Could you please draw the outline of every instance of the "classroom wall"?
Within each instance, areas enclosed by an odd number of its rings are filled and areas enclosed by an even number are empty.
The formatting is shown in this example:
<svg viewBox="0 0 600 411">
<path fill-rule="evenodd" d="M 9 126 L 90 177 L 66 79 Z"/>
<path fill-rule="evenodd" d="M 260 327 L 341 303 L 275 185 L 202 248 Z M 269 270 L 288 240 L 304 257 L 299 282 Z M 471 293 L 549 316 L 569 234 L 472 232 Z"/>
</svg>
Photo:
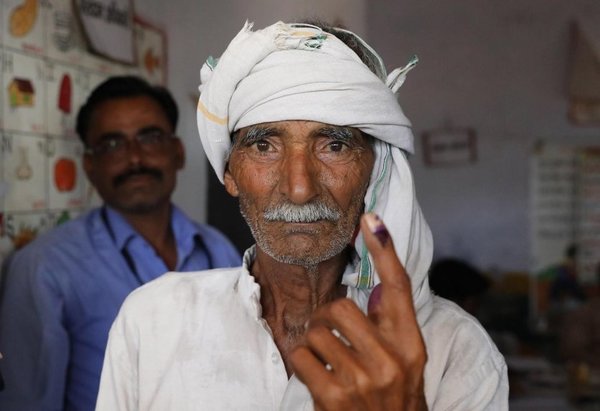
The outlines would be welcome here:
<svg viewBox="0 0 600 411">
<path fill-rule="evenodd" d="M 412 159 L 418 195 L 425 214 L 433 230 L 437 256 L 452 255 L 466 258 L 484 269 L 527 270 L 530 263 L 529 159 L 535 142 L 540 140 L 562 144 L 600 144 L 600 128 L 574 127 L 567 119 L 567 80 L 569 51 L 569 22 L 582 15 L 588 23 L 600 25 L 600 3 L 596 0 L 543 0 L 488 2 L 473 0 L 455 0 L 444 2 L 425 0 L 381 0 L 367 10 L 368 37 L 375 48 L 381 52 L 390 67 L 404 64 L 410 54 L 417 53 L 421 60 L 417 68 L 412 71 L 401 92 L 401 104 L 412 121 L 417 139 L 417 153 Z M 478 135 L 478 159 L 475 164 L 445 168 L 433 168 L 424 166 L 421 133 L 425 130 L 445 125 L 474 127 Z"/>
</svg>

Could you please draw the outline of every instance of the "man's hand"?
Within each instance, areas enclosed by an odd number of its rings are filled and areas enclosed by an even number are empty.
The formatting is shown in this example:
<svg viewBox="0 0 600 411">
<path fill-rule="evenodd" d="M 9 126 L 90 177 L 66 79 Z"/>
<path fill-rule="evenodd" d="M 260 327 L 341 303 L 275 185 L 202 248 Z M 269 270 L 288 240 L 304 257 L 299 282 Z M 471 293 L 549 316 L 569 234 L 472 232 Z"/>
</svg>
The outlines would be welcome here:
<svg viewBox="0 0 600 411">
<path fill-rule="evenodd" d="M 368 318 L 350 299 L 340 299 L 319 308 L 312 317 L 307 328 L 305 343 L 294 350 L 291 356 L 291 362 L 297 377 L 309 388 L 317 410 L 426 410 L 424 394 L 423 374 L 427 356 L 414 309 L 410 281 L 404 268 L 397 257 L 390 237 L 381 220 L 374 214 L 364 214 L 361 220 L 361 227 L 367 247 L 372 257 L 381 282 L 373 291 L 369 303 Z"/>
</svg>

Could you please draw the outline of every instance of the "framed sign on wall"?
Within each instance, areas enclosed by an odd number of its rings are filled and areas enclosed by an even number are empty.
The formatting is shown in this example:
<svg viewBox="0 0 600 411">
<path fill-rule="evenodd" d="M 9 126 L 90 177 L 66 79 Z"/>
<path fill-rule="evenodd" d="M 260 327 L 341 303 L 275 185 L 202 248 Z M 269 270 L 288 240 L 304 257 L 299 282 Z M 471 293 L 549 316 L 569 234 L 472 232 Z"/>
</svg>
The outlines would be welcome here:
<svg viewBox="0 0 600 411">
<path fill-rule="evenodd" d="M 475 129 L 463 127 L 445 127 L 424 132 L 422 136 L 424 159 L 425 164 L 429 166 L 447 166 L 468 164 L 477 161 L 476 138 Z"/>
</svg>

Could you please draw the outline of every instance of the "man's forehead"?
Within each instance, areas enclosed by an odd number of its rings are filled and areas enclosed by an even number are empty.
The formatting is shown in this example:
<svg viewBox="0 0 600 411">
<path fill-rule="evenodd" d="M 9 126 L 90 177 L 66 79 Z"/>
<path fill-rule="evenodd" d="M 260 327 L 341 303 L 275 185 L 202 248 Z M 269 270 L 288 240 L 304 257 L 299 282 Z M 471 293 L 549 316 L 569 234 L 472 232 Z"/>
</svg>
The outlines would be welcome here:
<svg viewBox="0 0 600 411">
<path fill-rule="evenodd" d="M 247 135 L 257 134 L 264 135 L 269 135 L 284 134 L 288 132 L 299 132 L 311 135 L 317 135 L 321 134 L 334 136 L 335 135 L 351 137 L 360 135 L 360 130 L 352 127 L 336 125 L 306 120 L 289 120 L 285 121 L 278 121 L 261 123 L 245 127 L 237 131 L 236 134 Z"/>
</svg>

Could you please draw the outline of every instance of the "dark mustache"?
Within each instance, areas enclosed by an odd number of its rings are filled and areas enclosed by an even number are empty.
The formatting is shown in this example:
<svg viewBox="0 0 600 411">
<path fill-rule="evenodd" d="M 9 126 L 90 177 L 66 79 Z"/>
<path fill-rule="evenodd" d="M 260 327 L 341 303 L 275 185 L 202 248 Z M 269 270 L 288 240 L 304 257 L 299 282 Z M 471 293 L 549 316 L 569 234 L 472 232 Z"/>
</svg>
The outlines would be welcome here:
<svg viewBox="0 0 600 411">
<path fill-rule="evenodd" d="M 117 176 L 113 180 L 113 186 L 117 187 L 122 184 L 131 177 L 139 175 L 144 175 L 144 174 L 152 176 L 158 180 L 162 180 L 164 174 L 159 170 L 153 168 L 143 167 L 139 167 L 137 168 L 128 170 L 125 172 Z"/>
</svg>

